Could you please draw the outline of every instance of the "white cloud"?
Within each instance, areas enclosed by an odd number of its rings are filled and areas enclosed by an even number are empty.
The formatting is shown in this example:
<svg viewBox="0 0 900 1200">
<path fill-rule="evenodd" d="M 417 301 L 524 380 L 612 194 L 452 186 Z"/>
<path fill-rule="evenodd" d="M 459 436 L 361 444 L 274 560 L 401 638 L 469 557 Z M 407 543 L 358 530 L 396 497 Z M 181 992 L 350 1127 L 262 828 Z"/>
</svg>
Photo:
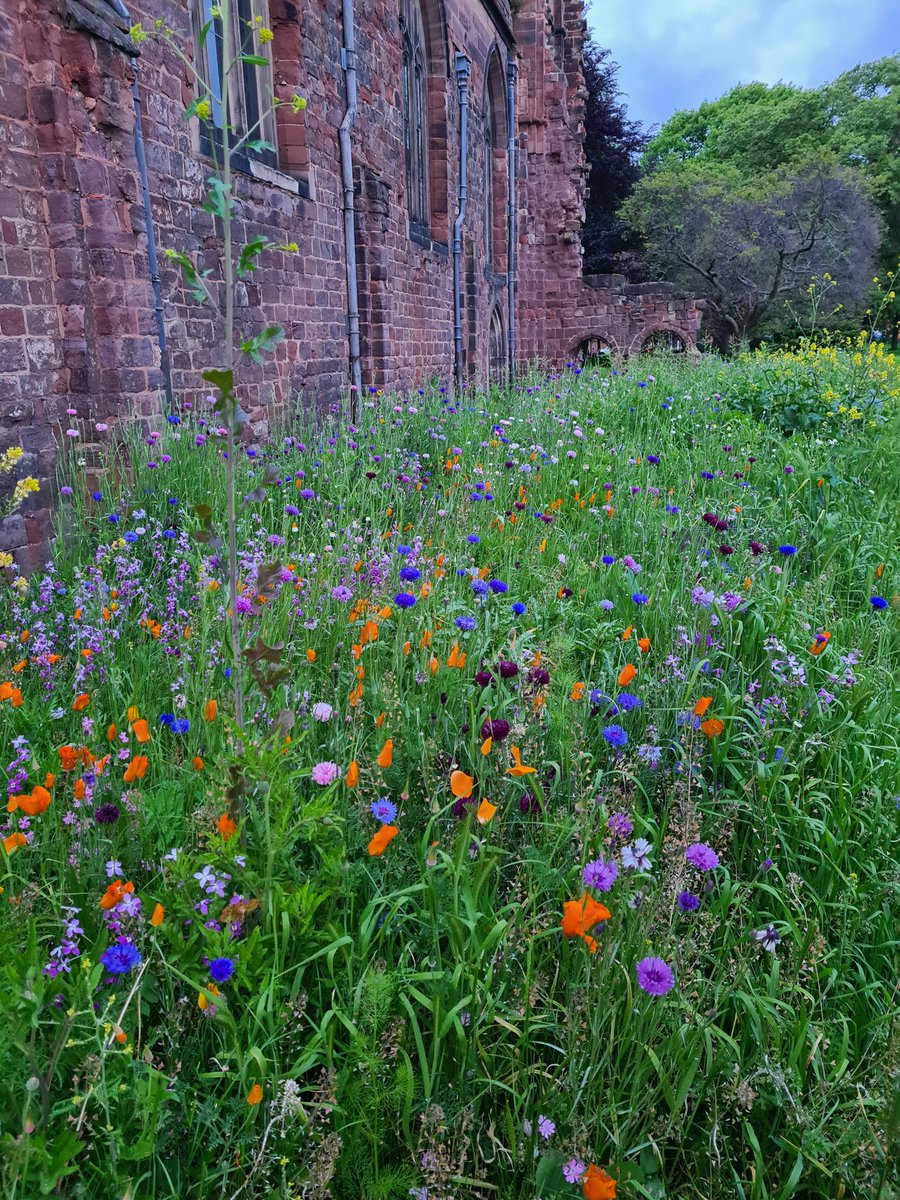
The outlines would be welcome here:
<svg viewBox="0 0 900 1200">
<path fill-rule="evenodd" d="M 589 0 L 588 23 L 594 37 L 621 64 L 620 85 L 629 98 L 629 112 L 646 123 L 660 123 L 679 108 L 694 107 L 705 99 L 713 99 L 739 82 L 783 80 L 814 87 L 857 63 L 895 51 L 900 40 L 900 0 L 642 0 L 629 6 L 620 0 Z"/>
</svg>

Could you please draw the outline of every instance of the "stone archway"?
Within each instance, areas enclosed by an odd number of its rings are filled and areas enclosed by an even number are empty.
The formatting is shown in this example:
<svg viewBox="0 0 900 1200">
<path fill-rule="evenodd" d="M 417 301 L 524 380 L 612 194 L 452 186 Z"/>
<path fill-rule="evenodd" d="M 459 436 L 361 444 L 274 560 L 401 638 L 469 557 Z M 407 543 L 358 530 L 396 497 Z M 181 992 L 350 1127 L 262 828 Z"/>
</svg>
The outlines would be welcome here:
<svg viewBox="0 0 900 1200">
<path fill-rule="evenodd" d="M 683 331 L 668 325 L 660 325 L 641 331 L 635 338 L 632 344 L 630 354 L 647 353 L 655 351 L 666 351 L 673 354 L 686 354 L 694 349 L 693 345 Z"/>
<path fill-rule="evenodd" d="M 609 367 L 612 361 L 614 347 L 607 338 L 599 334 L 590 334 L 582 337 L 574 343 L 567 357 L 568 361 L 581 368 L 590 367 Z"/>
<path fill-rule="evenodd" d="M 489 326 L 489 382 L 501 385 L 506 382 L 508 366 L 505 334 L 500 306 L 496 305 L 492 311 Z"/>
</svg>

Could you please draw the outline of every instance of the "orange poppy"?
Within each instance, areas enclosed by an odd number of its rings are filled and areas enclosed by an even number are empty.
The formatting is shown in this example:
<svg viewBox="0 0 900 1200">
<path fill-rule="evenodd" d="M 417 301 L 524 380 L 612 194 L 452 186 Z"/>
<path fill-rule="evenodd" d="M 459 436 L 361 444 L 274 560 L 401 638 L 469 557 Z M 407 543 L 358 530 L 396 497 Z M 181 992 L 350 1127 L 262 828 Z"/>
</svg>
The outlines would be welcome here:
<svg viewBox="0 0 900 1200">
<path fill-rule="evenodd" d="M 78 762 L 79 752 L 69 745 L 58 748 L 62 771 L 69 771 L 74 769 Z"/>
<path fill-rule="evenodd" d="M 638 640 L 639 649 L 642 653 L 646 653 L 650 650 L 651 644 L 650 638 L 643 637 Z"/>
<path fill-rule="evenodd" d="M 706 712 L 712 702 L 712 697 L 706 696 L 701 696 L 695 704 L 693 710 L 694 715 L 702 717 Z"/>
<path fill-rule="evenodd" d="M 367 850 L 370 856 L 380 856 L 394 837 L 398 834 L 399 830 L 397 826 L 391 825 L 382 825 L 373 836 L 368 844 Z"/>
<path fill-rule="evenodd" d="M 130 761 L 123 775 L 123 782 L 130 784 L 137 779 L 142 779 L 146 772 L 148 764 L 148 759 L 144 756 L 140 755 L 136 755 Z"/>
<path fill-rule="evenodd" d="M 724 728 L 723 722 L 715 718 L 709 718 L 702 722 L 700 728 L 707 738 L 711 739 L 721 734 Z"/>
<path fill-rule="evenodd" d="M 626 664 L 620 672 L 617 678 L 617 682 L 620 687 L 628 685 L 635 676 L 636 670 L 634 666 L 630 664 Z"/>
<path fill-rule="evenodd" d="M 0 701 L 11 699 L 13 692 L 12 684 L 8 681 L 0 682 Z"/>
<path fill-rule="evenodd" d="M 203 759 L 199 756 L 194 756 L 192 759 L 192 766 L 194 770 L 199 772 L 203 770 L 205 765 Z"/>
<path fill-rule="evenodd" d="M 306 656 L 307 660 L 310 664 L 314 663 L 316 658 L 316 653 L 314 649 L 308 648 L 306 651 Z"/>
<path fill-rule="evenodd" d="M 610 920 L 611 914 L 607 908 L 594 899 L 585 891 L 580 899 L 565 902 L 563 906 L 563 917 L 561 925 L 564 936 L 568 938 L 581 937 L 587 944 L 591 953 L 596 952 L 597 942 L 589 933 L 601 921 Z"/>
<path fill-rule="evenodd" d="M 150 921 L 151 926 L 158 927 L 164 921 L 164 908 L 161 903 L 157 903 L 153 911 Z"/>
<path fill-rule="evenodd" d="M 204 709 L 204 721 L 211 722 L 215 720 L 217 713 L 217 699 L 210 699 L 206 701 Z"/>
<path fill-rule="evenodd" d="M 27 839 L 21 832 L 16 832 L 11 834 L 3 839 L 3 846 L 7 855 L 11 854 L 13 850 L 27 844 Z"/>
<path fill-rule="evenodd" d="M 80 801 L 85 798 L 85 784 L 83 779 L 79 778 L 75 782 L 73 790 L 74 798 Z"/>
<path fill-rule="evenodd" d="M 25 659 L 13 665 L 12 670 L 15 673 L 20 673 L 24 668 L 27 664 L 27 659 Z"/>
<path fill-rule="evenodd" d="M 115 880 L 107 886 L 106 890 L 99 900 L 99 905 L 103 910 L 108 910 L 116 906 L 121 900 L 125 894 L 130 894 L 134 892 L 134 885 L 130 881 L 123 884 L 121 880 Z"/>
<path fill-rule="evenodd" d="M 492 745 L 492 737 L 489 736 L 483 740 L 480 749 L 481 756 L 487 756 L 490 752 Z"/>
<path fill-rule="evenodd" d="M 142 744 L 146 743 L 149 739 L 149 733 L 146 719 L 138 719 L 133 721 L 132 726 L 132 730 L 138 742 Z"/>
<path fill-rule="evenodd" d="M 110 724 L 107 729 L 106 734 L 106 738 L 108 742 L 112 742 L 116 735 L 116 728 L 115 724 Z"/>
<path fill-rule="evenodd" d="M 474 781 L 472 777 L 460 770 L 454 770 L 450 776 L 450 786 L 452 794 L 459 799 L 464 799 L 471 796 L 474 786 Z"/>
<path fill-rule="evenodd" d="M 73 711 L 81 711 L 88 705 L 90 697 L 87 693 L 77 695 L 72 705 Z"/>
<path fill-rule="evenodd" d="M 376 760 L 378 766 L 382 769 L 386 769 L 390 767 L 392 763 L 393 749 L 393 741 L 389 737 L 385 742 Z"/>
<path fill-rule="evenodd" d="M 226 842 L 233 836 L 236 830 L 236 824 L 227 813 L 223 813 L 218 819 L 215 824 L 216 828 Z"/>
<path fill-rule="evenodd" d="M 45 774 L 44 787 L 49 790 L 54 786 L 55 781 L 55 777 L 52 773 L 48 772 Z"/>
<path fill-rule="evenodd" d="M 507 769 L 507 772 L 515 777 L 519 777 L 536 772 L 536 768 L 521 764 L 520 749 L 516 746 L 510 746 L 510 752 L 514 762 L 514 766 Z"/>
<path fill-rule="evenodd" d="M 49 791 L 40 785 L 35 785 L 30 795 L 21 794 L 10 797 L 7 804 L 7 811 L 11 812 L 18 808 L 28 816 L 34 816 L 44 812 L 51 802 L 51 796 Z"/>
<path fill-rule="evenodd" d="M 633 625 L 629 624 L 623 632 L 621 636 L 623 641 L 627 641 L 630 637 L 633 629 Z"/>
<path fill-rule="evenodd" d="M 495 814 L 497 810 L 496 806 L 492 804 L 489 800 L 485 798 L 481 801 L 476 814 L 479 824 L 485 824 L 489 822 Z"/>
<path fill-rule="evenodd" d="M 210 1003 L 203 991 L 198 994 L 198 1006 L 203 1012 L 207 1009 Z M 206 985 L 206 991 L 215 996 L 220 996 L 219 988 L 211 982 Z M 262 1096 L 261 1090 L 259 1099 L 251 1101 L 248 1094 L 247 1102 L 253 1104 L 258 1103 Z M 257 1084 L 254 1088 L 258 1088 Z"/>
<path fill-rule="evenodd" d="M 572 687 L 570 692 L 569 699 L 573 701 L 578 701 L 583 698 L 585 691 L 585 684 L 582 682 L 576 682 Z"/>
<path fill-rule="evenodd" d="M 582 1181 L 582 1193 L 586 1200 L 615 1200 L 616 1181 L 603 1170 L 591 1164 L 588 1168 Z"/>
<path fill-rule="evenodd" d="M 353 788 L 357 786 L 359 776 L 357 760 L 352 760 L 347 770 L 344 780 L 345 786 L 349 788 Z"/>
<path fill-rule="evenodd" d="M 261 1101 L 263 1097 L 263 1091 L 259 1084 L 254 1084 L 245 1098 L 248 1105 L 253 1106 L 258 1105 Z"/>
</svg>

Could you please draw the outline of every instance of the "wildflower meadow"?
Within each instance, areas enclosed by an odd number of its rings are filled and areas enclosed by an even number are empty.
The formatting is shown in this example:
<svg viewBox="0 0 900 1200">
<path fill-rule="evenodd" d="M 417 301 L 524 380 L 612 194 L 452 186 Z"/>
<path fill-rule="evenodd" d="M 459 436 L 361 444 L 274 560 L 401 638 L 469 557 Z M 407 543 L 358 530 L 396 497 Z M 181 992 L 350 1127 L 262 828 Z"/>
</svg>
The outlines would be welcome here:
<svg viewBox="0 0 900 1200">
<path fill-rule="evenodd" d="M 896 366 L 881 354 L 866 402 L 789 435 L 740 405 L 753 364 L 665 357 L 533 376 L 510 390 L 458 397 L 435 385 L 404 399 L 368 392 L 356 418 L 293 419 L 263 447 L 235 446 L 209 397 L 138 426 L 94 427 L 72 416 L 61 462 L 58 533 L 47 569 L 25 581 L 5 564 L 0 591 L 0 760 L 8 792 L 0 858 L 0 1092 L 2 1196 L 437 1200 L 896 1197 L 897 825 L 900 790 L 899 457 Z M 234 600 L 229 589 L 223 457 L 237 494 Z M 827 356 L 825 388 L 840 396 L 839 357 Z"/>
</svg>

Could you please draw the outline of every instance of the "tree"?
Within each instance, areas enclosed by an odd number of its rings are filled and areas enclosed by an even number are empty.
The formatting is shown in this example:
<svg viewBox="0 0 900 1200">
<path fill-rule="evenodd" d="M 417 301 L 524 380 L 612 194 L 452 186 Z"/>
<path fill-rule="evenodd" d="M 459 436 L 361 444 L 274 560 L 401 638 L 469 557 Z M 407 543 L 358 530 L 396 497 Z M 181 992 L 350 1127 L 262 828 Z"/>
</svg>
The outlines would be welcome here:
<svg viewBox="0 0 900 1200">
<path fill-rule="evenodd" d="M 673 163 L 642 178 L 622 214 L 645 240 L 647 262 L 665 277 L 705 299 L 709 330 L 724 354 L 732 345 L 761 335 L 767 319 L 779 311 L 785 301 L 800 301 L 813 276 L 829 275 L 837 281 L 828 298 L 846 306 L 862 302 L 869 288 L 879 233 L 877 214 L 858 176 L 847 168 L 810 162 L 797 171 L 771 172 L 749 183 L 734 167 L 718 165 L 712 168 L 698 163 Z"/>
<path fill-rule="evenodd" d="M 588 39 L 583 49 L 583 67 L 587 97 L 585 107 L 585 155 L 590 165 L 583 237 L 585 274 L 616 271 L 619 254 L 635 249 L 634 233 L 617 213 L 621 204 L 631 193 L 640 174 L 638 157 L 648 143 L 648 136 L 638 122 L 629 119 L 617 80 L 618 64 L 610 59 L 610 52 Z"/>
<path fill-rule="evenodd" d="M 770 86 L 760 83 L 739 85 L 717 100 L 701 104 L 697 110 L 677 112 L 648 144 L 641 163 L 644 172 L 691 163 L 713 170 L 733 168 L 748 182 L 765 172 L 799 170 L 806 164 L 829 159 L 862 174 L 881 217 L 881 240 L 876 265 L 885 275 L 896 268 L 900 254 L 900 56 L 894 55 L 854 67 L 818 89 L 806 89 L 783 83 Z M 900 317 L 900 302 L 895 301 L 889 314 L 896 338 Z"/>
</svg>

